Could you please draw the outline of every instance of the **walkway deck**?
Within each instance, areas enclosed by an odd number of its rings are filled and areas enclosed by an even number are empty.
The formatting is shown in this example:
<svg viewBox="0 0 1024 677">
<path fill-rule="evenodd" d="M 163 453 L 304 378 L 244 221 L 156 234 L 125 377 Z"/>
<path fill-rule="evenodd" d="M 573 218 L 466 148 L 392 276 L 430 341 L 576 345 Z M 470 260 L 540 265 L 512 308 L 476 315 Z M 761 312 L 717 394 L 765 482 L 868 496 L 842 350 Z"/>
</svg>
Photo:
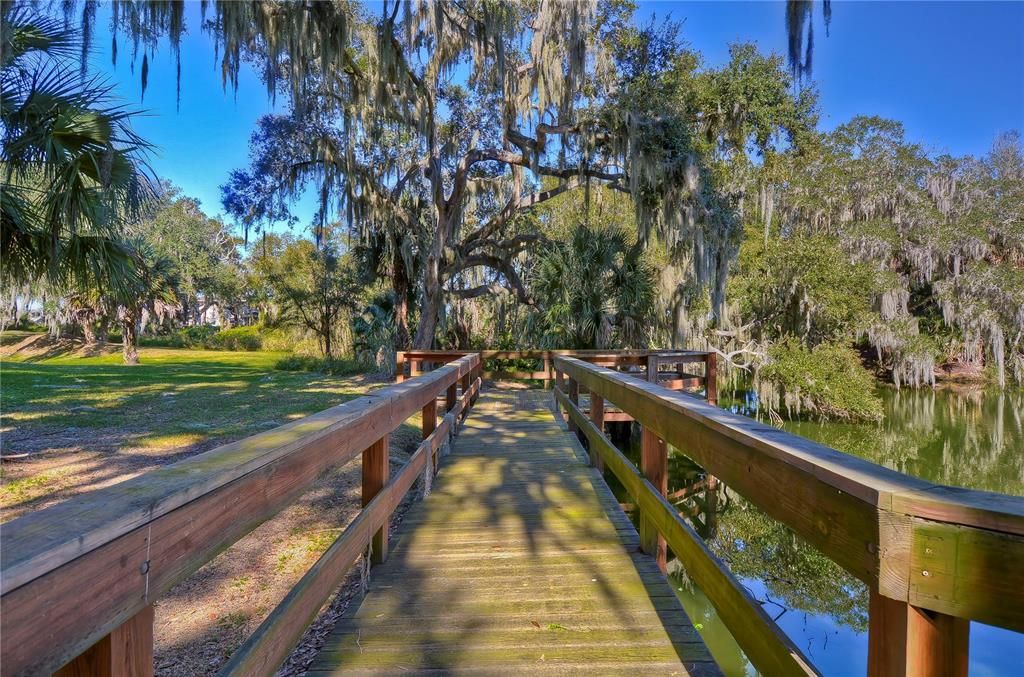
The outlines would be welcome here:
<svg viewBox="0 0 1024 677">
<path fill-rule="evenodd" d="M 481 396 L 442 466 L 430 496 L 413 506 L 399 527 L 388 561 L 372 571 L 368 595 L 340 620 L 311 669 L 311 675 L 342 671 L 346 674 L 575 674 L 633 674 L 718 675 L 719 671 L 653 559 L 638 552 L 638 535 L 603 481 L 588 465 L 576 440 L 551 413 L 549 392 L 491 390 Z"/>
</svg>

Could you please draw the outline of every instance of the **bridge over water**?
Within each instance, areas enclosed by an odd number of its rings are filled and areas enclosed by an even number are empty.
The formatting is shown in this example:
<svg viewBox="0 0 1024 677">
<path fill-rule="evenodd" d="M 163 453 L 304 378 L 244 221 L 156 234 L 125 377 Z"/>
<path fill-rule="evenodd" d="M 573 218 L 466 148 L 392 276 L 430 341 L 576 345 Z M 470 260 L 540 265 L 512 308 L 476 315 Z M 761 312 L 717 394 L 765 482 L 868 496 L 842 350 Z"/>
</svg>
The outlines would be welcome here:
<svg viewBox="0 0 1024 677">
<path fill-rule="evenodd" d="M 900 474 L 725 411 L 683 389 L 714 394 L 714 355 L 674 351 L 430 353 L 399 354 L 399 382 L 318 414 L 14 520 L 0 532 L 2 674 L 153 674 L 153 604 L 171 587 L 301 495 L 322 472 L 362 456 L 363 510 L 224 667 L 223 674 L 272 675 L 354 565 L 367 571 L 367 594 L 340 619 L 312 667 L 312 673 L 377 674 L 577 674 L 719 674 L 719 670 L 662 574 L 668 558 L 678 559 L 691 581 L 704 592 L 751 662 L 762 674 L 812 674 L 816 671 L 667 499 L 667 446 L 672 445 L 856 576 L 870 587 L 869 673 L 877 675 L 966 675 L 970 620 L 1024 631 L 1024 499 L 940 486 Z M 419 412 L 424 440 L 402 469 L 390 475 L 388 434 Z M 608 423 L 626 421 L 642 426 L 641 464 L 635 467 L 605 433 Z M 638 533 L 604 482 L 612 473 L 628 492 L 640 517 Z M 391 514 L 415 485 L 423 495 L 389 536 Z M 502 389 L 491 377 L 530 379 L 553 389 Z M 498 361 L 517 366 L 497 373 L 483 372 Z"/>
</svg>

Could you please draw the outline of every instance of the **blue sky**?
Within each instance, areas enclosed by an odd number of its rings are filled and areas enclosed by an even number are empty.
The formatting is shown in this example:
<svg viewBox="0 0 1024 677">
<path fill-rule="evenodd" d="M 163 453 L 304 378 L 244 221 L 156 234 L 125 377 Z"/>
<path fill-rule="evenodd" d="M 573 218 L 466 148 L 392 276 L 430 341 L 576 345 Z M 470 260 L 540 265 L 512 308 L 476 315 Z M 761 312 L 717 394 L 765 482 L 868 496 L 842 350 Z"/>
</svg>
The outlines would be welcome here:
<svg viewBox="0 0 1024 677">
<path fill-rule="evenodd" d="M 1024 128 L 1024 2 L 847 2 L 833 0 L 830 36 L 826 38 L 819 2 L 815 2 L 814 78 L 821 94 L 822 128 L 829 129 L 857 114 L 875 114 L 904 121 L 909 138 L 936 152 L 984 154 L 999 132 Z M 93 61 L 96 70 L 108 74 L 124 101 L 149 112 L 136 123 L 137 131 L 157 146 L 151 164 L 158 175 L 182 187 L 186 194 L 199 198 L 208 214 L 221 213 L 219 188 L 231 170 L 247 165 L 248 138 L 259 116 L 276 111 L 258 77 L 248 68 L 241 75 L 238 91 L 224 91 L 211 37 L 199 31 L 199 2 L 187 6 L 188 33 L 182 41 L 182 88 L 180 110 L 176 110 L 175 73 L 171 52 L 164 44 L 150 63 L 149 89 L 142 100 L 138 72 L 141 56 L 131 72 L 130 46 L 121 35 L 117 68 L 111 65 L 107 10 L 99 11 Z M 786 53 L 785 2 L 672 2 L 666 1 L 641 2 L 640 21 L 652 15 L 683 20 L 683 37 L 714 66 L 728 59 L 729 42 L 754 41 L 763 52 Z M 306 224 L 314 211 L 313 200 L 304 200 L 295 211 Z"/>
</svg>

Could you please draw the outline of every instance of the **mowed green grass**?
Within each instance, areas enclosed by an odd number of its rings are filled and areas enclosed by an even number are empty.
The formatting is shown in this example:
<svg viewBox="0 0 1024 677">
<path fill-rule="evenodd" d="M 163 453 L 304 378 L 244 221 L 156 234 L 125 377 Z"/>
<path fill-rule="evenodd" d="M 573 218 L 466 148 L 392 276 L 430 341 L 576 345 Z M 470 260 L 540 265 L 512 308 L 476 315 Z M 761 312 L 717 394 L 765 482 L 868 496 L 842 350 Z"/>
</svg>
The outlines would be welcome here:
<svg viewBox="0 0 1024 677">
<path fill-rule="evenodd" d="M 140 366 L 124 366 L 120 354 L 86 357 L 71 355 L 39 360 L 8 358 L 0 361 L 0 415 L 4 454 L 29 453 L 27 461 L 4 463 L 0 506 L 24 508 L 56 491 L 62 496 L 91 489 L 93 475 L 100 483 L 116 480 L 117 475 L 171 462 L 227 442 L 266 430 L 344 402 L 382 384 L 381 378 L 364 376 L 337 377 L 274 369 L 275 363 L 288 354 L 264 352 L 229 352 L 185 349 L 143 348 Z M 82 456 L 88 459 L 83 472 L 77 464 Z"/>
<path fill-rule="evenodd" d="M 142 349 L 140 366 L 124 366 L 120 354 L 94 357 L 59 357 L 37 362 L 3 360 L 0 405 L 5 425 L 61 426 L 79 428 L 134 428 L 142 426 L 151 429 L 137 438 L 140 443 L 161 446 L 171 442 L 193 441 L 220 436 L 231 436 L 307 415 L 364 393 L 368 383 L 364 377 L 334 378 L 305 373 L 274 370 L 274 365 L 285 353 L 231 352 L 178 349 Z"/>
</svg>

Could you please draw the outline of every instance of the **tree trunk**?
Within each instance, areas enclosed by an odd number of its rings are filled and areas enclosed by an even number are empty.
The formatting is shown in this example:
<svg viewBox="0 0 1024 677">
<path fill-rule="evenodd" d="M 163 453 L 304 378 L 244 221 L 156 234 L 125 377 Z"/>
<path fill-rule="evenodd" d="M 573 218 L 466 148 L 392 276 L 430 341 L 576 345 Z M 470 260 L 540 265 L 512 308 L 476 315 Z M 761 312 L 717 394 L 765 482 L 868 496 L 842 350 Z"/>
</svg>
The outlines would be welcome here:
<svg viewBox="0 0 1024 677">
<path fill-rule="evenodd" d="M 128 365 L 135 365 L 139 364 L 138 346 L 138 327 L 139 313 L 138 309 L 130 309 L 126 308 L 124 314 L 122 322 L 122 345 L 124 363 Z"/>
<path fill-rule="evenodd" d="M 98 346 L 105 346 L 108 340 L 110 321 L 110 316 L 105 314 L 100 317 L 96 340 Z"/>
<path fill-rule="evenodd" d="M 396 245 L 394 249 L 392 285 L 395 298 L 395 324 L 396 328 L 395 345 L 396 350 L 404 350 L 408 348 L 410 339 L 408 323 L 409 272 L 406 268 L 400 249 Z"/>
<path fill-rule="evenodd" d="M 82 323 L 83 336 L 86 347 L 95 347 L 97 344 L 97 335 L 91 318 L 87 318 Z"/>
</svg>

